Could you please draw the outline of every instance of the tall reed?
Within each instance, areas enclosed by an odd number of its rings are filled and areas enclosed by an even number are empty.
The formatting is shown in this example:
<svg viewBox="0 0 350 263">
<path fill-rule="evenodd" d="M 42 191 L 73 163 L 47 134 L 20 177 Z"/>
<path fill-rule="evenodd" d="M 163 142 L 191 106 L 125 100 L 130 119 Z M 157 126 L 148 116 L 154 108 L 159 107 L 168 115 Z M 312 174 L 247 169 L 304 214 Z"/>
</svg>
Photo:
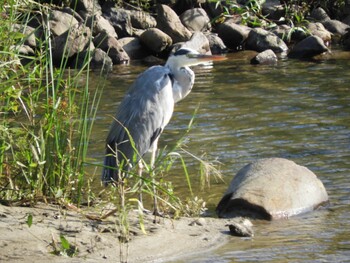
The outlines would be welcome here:
<svg viewBox="0 0 350 263">
<path fill-rule="evenodd" d="M 4 25 L 0 29 L 1 86 L 0 139 L 0 199 L 11 201 L 24 200 L 34 201 L 38 198 L 64 198 L 80 203 L 83 193 L 85 181 L 84 166 L 92 127 L 100 97 L 101 89 L 97 89 L 92 95 L 89 88 L 89 67 L 90 55 L 87 51 L 85 68 L 66 70 L 68 58 L 63 57 L 59 68 L 54 67 L 51 50 L 52 45 L 51 41 L 49 24 L 46 18 L 50 8 L 31 1 L 21 1 L 17 0 L 5 1 L 1 0 L 0 23 Z M 34 56 L 25 56 L 21 54 L 20 47 L 26 41 L 25 29 L 34 17 L 41 17 L 43 37 L 35 39 L 38 41 Z M 16 24 L 21 24 L 20 28 L 17 32 L 13 30 Z M 25 58 L 26 64 L 21 63 Z"/>
</svg>

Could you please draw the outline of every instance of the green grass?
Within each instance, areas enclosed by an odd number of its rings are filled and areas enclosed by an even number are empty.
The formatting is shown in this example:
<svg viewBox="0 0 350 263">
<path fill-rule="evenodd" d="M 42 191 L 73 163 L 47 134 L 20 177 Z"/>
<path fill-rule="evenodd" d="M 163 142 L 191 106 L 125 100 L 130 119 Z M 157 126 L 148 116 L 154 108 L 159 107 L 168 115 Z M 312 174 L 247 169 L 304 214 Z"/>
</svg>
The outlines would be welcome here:
<svg viewBox="0 0 350 263">
<path fill-rule="evenodd" d="M 30 1 L 20 1 L 13 0 L 0 3 L 1 9 L 0 23 L 3 25 L 0 30 L 1 87 L 0 92 L 0 199 L 9 202 L 18 201 L 33 202 L 39 199 L 67 200 L 79 203 L 83 197 L 86 184 L 84 169 L 90 134 L 99 101 L 101 89 L 97 88 L 94 94 L 89 93 L 89 66 L 88 62 L 82 69 L 66 70 L 67 58 L 63 57 L 59 68 L 54 67 L 52 59 L 50 33 L 44 25 L 43 37 L 37 40 L 38 46 L 33 57 L 24 56 L 19 53 L 19 48 L 25 41 L 26 36 L 20 32 L 12 32 L 13 24 L 21 24 L 24 29 L 31 20 L 33 13 L 47 13 L 50 8 Z M 28 63 L 23 65 L 19 62 L 25 58 Z M 90 60 L 89 53 L 85 60 Z"/>
</svg>

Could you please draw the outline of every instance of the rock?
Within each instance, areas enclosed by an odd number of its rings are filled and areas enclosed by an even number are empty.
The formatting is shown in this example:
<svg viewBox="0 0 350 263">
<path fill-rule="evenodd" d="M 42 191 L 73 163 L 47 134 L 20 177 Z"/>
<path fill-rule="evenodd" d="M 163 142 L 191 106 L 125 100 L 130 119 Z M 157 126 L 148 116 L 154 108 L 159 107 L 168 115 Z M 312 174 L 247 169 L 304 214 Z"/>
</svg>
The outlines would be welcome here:
<svg viewBox="0 0 350 263">
<path fill-rule="evenodd" d="M 37 44 L 36 41 L 36 31 L 33 27 L 20 25 L 18 24 L 13 24 L 12 29 L 12 31 L 19 32 L 24 35 L 24 45 L 26 45 L 30 47 L 35 49 Z"/>
<path fill-rule="evenodd" d="M 310 23 L 307 25 L 307 29 L 312 35 L 320 37 L 324 42 L 325 43 L 326 43 L 330 42 L 332 37 L 332 33 L 331 33 L 324 27 L 322 23 L 318 22 L 314 23 Z"/>
<path fill-rule="evenodd" d="M 205 226 L 206 224 L 206 222 L 204 218 L 199 218 L 194 220 L 188 225 L 193 226 Z"/>
<path fill-rule="evenodd" d="M 58 36 L 66 32 L 72 27 L 79 23 L 77 19 L 75 17 L 68 13 L 57 10 L 53 10 L 50 14 L 49 19 L 50 29 L 54 36 Z"/>
<path fill-rule="evenodd" d="M 132 27 L 140 29 L 146 29 L 156 27 L 157 24 L 156 19 L 147 13 L 146 12 L 133 10 L 134 11 L 128 11 L 130 16 L 131 20 Z"/>
<path fill-rule="evenodd" d="M 109 22 L 106 18 L 101 15 L 95 15 L 95 16 L 88 19 L 91 28 L 92 27 L 93 29 L 93 35 L 97 35 L 102 32 L 105 32 L 112 37 L 117 38 L 118 38 L 118 36 L 114 28 Z"/>
<path fill-rule="evenodd" d="M 113 64 L 122 64 L 128 62 L 130 59 L 128 55 L 123 48 L 116 38 L 109 36 L 107 33 L 103 32 L 94 37 L 94 44 L 98 49 L 98 47 L 105 51 L 112 60 Z"/>
<path fill-rule="evenodd" d="M 346 34 L 342 37 L 341 42 L 345 50 L 350 50 L 350 29 L 348 29 Z"/>
<path fill-rule="evenodd" d="M 73 1 L 70 1 L 71 5 L 70 6 L 74 11 L 75 9 L 84 20 L 88 18 L 90 16 L 100 15 L 102 14 L 101 7 L 98 2 L 98 0 L 77 0 Z"/>
<path fill-rule="evenodd" d="M 317 36 L 310 36 L 305 39 L 297 43 L 292 49 L 288 55 L 289 58 L 293 58 L 304 59 L 311 58 L 315 56 L 323 53 L 327 51 L 328 51 L 328 49 L 321 38 Z"/>
<path fill-rule="evenodd" d="M 52 54 L 55 63 L 61 63 L 62 57 L 70 58 L 85 50 L 88 45 L 91 38 L 91 32 L 89 28 L 83 25 L 75 24 L 71 28 L 61 35 L 57 36 L 53 39 Z"/>
<path fill-rule="evenodd" d="M 165 5 L 159 5 L 158 7 L 157 20 L 157 28 L 159 29 L 171 37 L 173 43 L 188 41 L 192 35 L 190 31 L 182 24 L 179 18 L 175 12 L 169 7 Z"/>
<path fill-rule="evenodd" d="M 310 33 L 303 28 L 301 27 L 292 27 L 283 24 L 274 28 L 271 32 L 273 33 L 283 40 L 285 43 L 298 42 L 310 35 Z"/>
<path fill-rule="evenodd" d="M 276 64 L 278 60 L 278 59 L 275 53 L 270 49 L 268 49 L 258 54 L 251 60 L 251 64 Z"/>
<path fill-rule="evenodd" d="M 221 38 L 219 38 L 217 34 L 213 33 L 208 33 L 210 34 L 206 34 L 206 36 L 209 42 L 210 49 L 213 55 L 214 54 L 220 54 L 225 53 L 227 52 L 227 48 Z"/>
<path fill-rule="evenodd" d="M 231 235 L 243 237 L 253 237 L 254 235 L 253 229 L 253 225 L 249 219 L 241 217 L 238 217 L 231 219 L 229 223 L 225 226 L 228 226 L 230 231 Z"/>
<path fill-rule="evenodd" d="M 286 16 L 285 6 L 281 5 L 279 0 L 269 0 L 271 1 L 266 1 L 262 6 L 262 14 L 267 18 L 271 20 L 277 21 Z"/>
<path fill-rule="evenodd" d="M 217 206 L 216 211 L 219 217 L 227 217 L 243 216 L 270 220 L 275 219 L 288 218 L 295 215 L 314 210 L 321 205 L 328 202 L 328 195 L 321 181 L 317 178 L 315 174 L 305 167 L 297 165 L 292 161 L 281 158 L 268 158 L 261 159 L 247 165 L 240 170 L 231 182 L 230 186 Z"/>
<path fill-rule="evenodd" d="M 348 28 L 350 28 L 350 26 L 344 23 L 337 20 L 330 19 L 328 20 L 322 22 L 322 23 L 327 30 L 335 35 L 336 35 L 339 37 L 344 35 L 345 34 L 346 34 Z"/>
<path fill-rule="evenodd" d="M 133 32 L 132 28 L 131 19 L 128 11 L 125 10 L 121 8 L 117 8 L 113 7 L 108 9 L 107 9 L 106 13 L 103 14 L 104 16 L 110 23 L 114 28 L 117 34 L 120 38 L 132 36 Z"/>
<path fill-rule="evenodd" d="M 172 39 L 166 34 L 157 28 L 151 28 L 146 30 L 140 35 L 140 39 L 143 44 L 148 48 L 154 52 L 159 53 L 163 51 L 172 45 Z"/>
<path fill-rule="evenodd" d="M 217 29 L 218 35 L 223 41 L 226 46 L 230 49 L 235 50 L 241 50 L 243 47 L 244 43 L 246 40 L 251 29 L 248 27 L 243 25 L 239 25 L 229 21 L 218 25 Z"/>
<path fill-rule="evenodd" d="M 256 28 L 251 30 L 247 38 L 246 48 L 260 52 L 270 49 L 277 53 L 287 52 L 288 48 L 284 41 L 276 35 L 261 28 Z"/>
<path fill-rule="evenodd" d="M 221 14 L 225 12 L 224 7 L 228 7 L 228 3 L 227 5 L 226 1 L 221 1 L 221 2 L 218 6 L 216 2 L 211 1 L 207 1 L 206 6 L 206 11 L 209 16 L 213 18 L 221 16 Z"/>
<path fill-rule="evenodd" d="M 131 59 L 142 59 L 149 55 L 149 54 L 141 44 L 139 38 L 133 37 L 128 37 L 120 39 L 118 41 L 121 45 L 130 58 Z"/>
<path fill-rule="evenodd" d="M 328 20 L 330 20 L 330 18 L 324 9 L 320 7 L 313 9 L 310 15 L 310 17 L 316 20 L 316 21 L 320 21 L 320 22 Z"/>
<path fill-rule="evenodd" d="M 191 31 L 206 31 L 211 29 L 210 20 L 210 19 L 204 9 L 200 8 L 193 8 L 187 10 L 183 13 L 181 14 L 180 19 L 182 23 L 185 27 Z"/>
<path fill-rule="evenodd" d="M 205 35 L 201 32 L 195 32 L 192 36 L 190 40 L 182 44 L 181 43 L 181 47 L 185 47 L 190 48 L 197 51 L 201 54 L 206 54 L 210 55 L 212 54 L 210 48 L 209 41 Z"/>
<path fill-rule="evenodd" d="M 335 37 L 339 38 L 345 34 L 346 34 L 346 31 L 350 26 L 340 21 L 336 20 L 330 18 L 325 11 L 320 7 L 313 10 L 310 15 L 313 18 L 317 21 L 321 22 L 328 31 L 332 33 Z"/>
<path fill-rule="evenodd" d="M 101 70 L 101 69 L 105 72 L 111 72 L 113 68 L 113 64 L 112 59 L 108 56 L 106 52 L 99 48 L 96 48 L 93 52 L 91 58 L 90 64 L 90 68 L 94 70 Z"/>
</svg>

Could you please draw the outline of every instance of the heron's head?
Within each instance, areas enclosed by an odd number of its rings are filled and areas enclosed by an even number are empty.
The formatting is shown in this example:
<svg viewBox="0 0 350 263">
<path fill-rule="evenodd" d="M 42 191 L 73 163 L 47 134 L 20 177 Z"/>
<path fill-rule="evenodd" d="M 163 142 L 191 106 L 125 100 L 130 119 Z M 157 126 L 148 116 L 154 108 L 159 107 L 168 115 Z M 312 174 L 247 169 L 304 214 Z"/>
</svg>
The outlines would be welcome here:
<svg viewBox="0 0 350 263">
<path fill-rule="evenodd" d="M 170 67 L 175 67 L 180 68 L 178 67 L 192 66 L 202 64 L 209 61 L 216 61 L 223 60 L 227 59 L 223 56 L 211 55 L 207 55 L 201 54 L 194 50 L 189 48 L 182 48 L 178 50 L 168 58 L 166 65 Z"/>
</svg>

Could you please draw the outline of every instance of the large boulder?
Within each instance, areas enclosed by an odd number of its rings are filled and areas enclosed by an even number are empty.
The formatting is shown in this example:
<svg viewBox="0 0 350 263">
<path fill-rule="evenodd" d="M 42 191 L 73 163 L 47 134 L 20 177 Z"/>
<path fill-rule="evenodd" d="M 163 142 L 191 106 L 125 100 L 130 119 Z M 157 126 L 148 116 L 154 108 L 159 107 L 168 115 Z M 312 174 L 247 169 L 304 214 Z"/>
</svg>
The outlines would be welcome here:
<svg viewBox="0 0 350 263">
<path fill-rule="evenodd" d="M 151 54 L 141 45 L 141 42 L 139 38 L 135 37 L 126 37 L 118 40 L 118 41 L 121 45 L 130 58 L 131 60 L 138 59 L 142 59 Z"/>
<path fill-rule="evenodd" d="M 118 8 L 112 7 L 108 9 L 107 9 L 105 13 L 103 15 L 111 24 L 114 28 L 117 34 L 120 38 L 132 36 L 133 32 L 131 21 L 131 19 L 128 11 L 121 8 Z"/>
<path fill-rule="evenodd" d="M 55 37 L 53 40 L 52 55 L 55 63 L 60 64 L 63 57 L 70 58 L 85 50 L 89 45 L 91 37 L 91 32 L 89 28 L 82 25 L 76 24 L 64 33 L 60 35 Z"/>
<path fill-rule="evenodd" d="M 53 10 L 50 14 L 49 19 L 50 29 L 54 36 L 58 36 L 66 32 L 72 27 L 79 23 L 79 22 L 73 15 L 57 10 Z"/>
<path fill-rule="evenodd" d="M 218 36 L 222 39 L 224 43 L 229 49 L 236 50 L 240 50 L 242 49 L 251 29 L 248 27 L 243 25 L 239 25 L 231 21 L 227 21 L 227 22 L 221 24 L 217 26 L 217 28 Z"/>
<path fill-rule="evenodd" d="M 323 25 L 322 23 L 318 22 L 312 22 L 307 25 L 307 29 L 312 35 L 320 37 L 325 43 L 327 43 L 331 42 L 332 37 L 332 33 L 327 30 Z"/>
<path fill-rule="evenodd" d="M 210 20 L 210 19 L 204 9 L 200 8 L 193 8 L 187 10 L 183 13 L 182 13 L 180 17 L 182 24 L 186 26 L 186 28 L 190 30 L 191 31 L 206 31 L 211 29 Z"/>
<path fill-rule="evenodd" d="M 314 210 L 321 205 L 328 202 L 328 195 L 322 183 L 315 174 L 305 167 L 298 165 L 292 161 L 281 158 L 269 158 L 265 159 L 261 159 L 247 165 L 240 170 L 231 182 L 230 186 L 219 203 L 216 209 L 218 216 L 226 218 L 240 216 L 244 216 L 269 220 L 276 219 L 288 218 L 295 215 Z"/>
<path fill-rule="evenodd" d="M 278 60 L 277 56 L 276 55 L 271 49 L 269 49 L 262 52 L 261 52 L 251 59 L 251 64 L 276 64 Z"/>
<path fill-rule="evenodd" d="M 268 31 L 261 28 L 256 28 L 251 30 L 248 36 L 246 46 L 249 49 L 254 50 L 260 52 L 270 49 L 274 51 L 276 53 L 280 53 L 285 52 L 289 49 L 283 40 L 273 33 Z"/>
<path fill-rule="evenodd" d="M 328 51 L 328 49 L 321 38 L 317 36 L 310 36 L 297 43 L 292 49 L 288 55 L 289 58 L 307 59 L 323 53 Z"/>
<path fill-rule="evenodd" d="M 163 51 L 172 45 L 172 41 L 171 37 L 157 28 L 151 28 L 146 30 L 140 35 L 140 39 L 143 44 L 152 51 L 156 53 L 159 53 Z"/>
<path fill-rule="evenodd" d="M 192 36 L 190 40 L 185 42 L 186 43 L 181 44 L 182 47 L 186 47 L 197 51 L 201 54 L 205 54 L 212 55 L 209 43 L 209 41 L 205 35 L 201 32 L 195 32 Z"/>
<path fill-rule="evenodd" d="M 118 38 L 118 36 L 114 28 L 106 18 L 101 15 L 96 15 L 92 17 L 91 17 L 87 20 L 88 22 L 88 26 L 90 26 L 93 30 L 93 34 L 94 36 L 97 35 L 102 32 L 105 32 L 112 37 Z"/>
<path fill-rule="evenodd" d="M 218 37 L 218 35 L 214 33 L 208 33 L 210 34 L 206 34 L 206 36 L 209 42 L 211 52 L 213 53 L 211 54 L 220 54 L 225 53 L 227 52 L 227 48 L 226 46 L 220 37 Z"/>
<path fill-rule="evenodd" d="M 156 27 L 157 21 L 156 23 L 156 19 L 149 14 L 145 12 L 136 10 L 131 10 L 133 11 L 128 11 L 130 16 L 131 20 L 132 27 L 139 29 L 146 29 Z"/>
<path fill-rule="evenodd" d="M 100 48 L 107 53 L 110 58 L 112 59 L 114 65 L 115 64 L 121 64 L 126 63 L 130 61 L 130 58 L 116 38 L 113 37 L 104 32 L 100 32 L 94 39 L 94 45 L 98 48 Z"/>
<path fill-rule="evenodd" d="M 102 11 L 101 12 L 101 7 L 98 2 L 98 0 L 77 0 L 73 1 L 70 1 L 70 7 L 75 10 L 77 10 L 77 11 L 82 18 L 86 19 L 90 16 L 99 15 L 101 15 Z"/>
<path fill-rule="evenodd" d="M 191 33 L 181 22 L 180 19 L 174 11 L 169 7 L 165 5 L 159 5 L 158 7 L 157 20 L 157 28 L 159 29 L 168 35 L 172 38 L 173 43 L 182 42 L 189 40 L 192 34 Z"/>
</svg>

